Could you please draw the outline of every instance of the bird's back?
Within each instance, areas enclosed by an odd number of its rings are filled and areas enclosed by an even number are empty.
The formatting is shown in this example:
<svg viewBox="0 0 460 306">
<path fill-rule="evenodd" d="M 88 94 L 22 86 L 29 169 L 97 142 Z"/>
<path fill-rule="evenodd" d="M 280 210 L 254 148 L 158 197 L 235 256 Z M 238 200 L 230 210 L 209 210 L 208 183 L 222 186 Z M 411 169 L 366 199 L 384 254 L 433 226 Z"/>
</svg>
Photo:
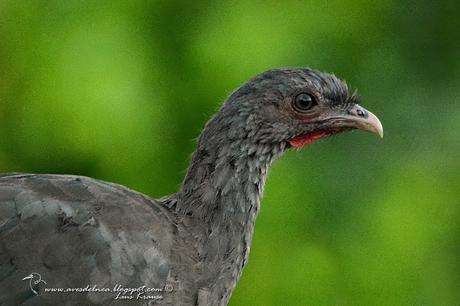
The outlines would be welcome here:
<svg viewBox="0 0 460 306">
<path fill-rule="evenodd" d="M 116 284 L 126 289 L 143 286 L 164 289 L 170 280 L 171 250 L 173 248 L 175 227 L 174 215 L 157 201 L 121 186 L 85 177 L 74 176 L 21 174 L 1 174 L 0 179 L 0 305 L 44 305 L 48 304 L 79 305 L 126 303 L 122 298 L 116 300 Z M 22 279 L 34 272 L 38 273 L 44 281 L 34 284 L 37 280 L 30 282 L 38 292 L 37 296 L 29 287 L 29 280 Z M 68 292 L 50 292 L 48 288 L 62 288 Z M 68 290 L 84 290 L 77 294 Z M 137 299 L 136 305 L 141 303 L 143 299 Z M 158 295 L 168 293 L 157 291 Z"/>
</svg>

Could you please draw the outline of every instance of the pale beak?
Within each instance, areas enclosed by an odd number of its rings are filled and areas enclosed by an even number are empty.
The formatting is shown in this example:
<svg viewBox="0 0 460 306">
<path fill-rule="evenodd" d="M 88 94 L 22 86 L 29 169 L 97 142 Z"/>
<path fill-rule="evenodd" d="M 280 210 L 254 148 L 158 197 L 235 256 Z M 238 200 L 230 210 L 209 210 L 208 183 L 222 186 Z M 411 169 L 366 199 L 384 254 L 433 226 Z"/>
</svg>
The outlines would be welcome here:
<svg viewBox="0 0 460 306">
<path fill-rule="evenodd" d="M 354 108 L 349 109 L 346 114 L 334 119 L 339 119 L 341 126 L 353 128 L 362 130 L 370 132 L 375 134 L 382 138 L 384 133 L 383 131 L 383 127 L 379 119 L 373 113 L 358 105 L 352 107 Z"/>
</svg>

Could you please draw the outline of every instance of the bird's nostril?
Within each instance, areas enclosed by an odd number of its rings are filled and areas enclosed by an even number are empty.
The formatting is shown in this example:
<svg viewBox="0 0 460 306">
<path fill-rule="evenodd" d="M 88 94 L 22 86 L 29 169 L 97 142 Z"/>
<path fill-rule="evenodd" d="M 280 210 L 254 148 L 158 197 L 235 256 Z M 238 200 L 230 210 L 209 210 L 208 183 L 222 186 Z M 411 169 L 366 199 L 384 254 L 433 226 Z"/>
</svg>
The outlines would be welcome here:
<svg viewBox="0 0 460 306">
<path fill-rule="evenodd" d="M 363 110 L 359 109 L 357 111 L 357 115 L 361 117 L 365 117 L 365 112 Z"/>
</svg>

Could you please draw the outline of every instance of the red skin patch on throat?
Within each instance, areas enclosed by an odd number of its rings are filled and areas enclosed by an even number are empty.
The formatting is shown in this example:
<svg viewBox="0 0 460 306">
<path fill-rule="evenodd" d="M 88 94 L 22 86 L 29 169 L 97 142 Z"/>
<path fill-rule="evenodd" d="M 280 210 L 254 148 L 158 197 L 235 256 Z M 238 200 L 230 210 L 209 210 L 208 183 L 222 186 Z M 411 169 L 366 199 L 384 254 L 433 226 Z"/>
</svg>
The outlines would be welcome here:
<svg viewBox="0 0 460 306">
<path fill-rule="evenodd" d="M 340 129 L 330 129 L 326 130 L 322 130 L 314 132 L 309 134 L 297 136 L 293 138 L 288 141 L 291 146 L 296 148 L 300 148 L 306 145 L 308 145 L 324 137 L 335 133 L 340 132 Z"/>
</svg>

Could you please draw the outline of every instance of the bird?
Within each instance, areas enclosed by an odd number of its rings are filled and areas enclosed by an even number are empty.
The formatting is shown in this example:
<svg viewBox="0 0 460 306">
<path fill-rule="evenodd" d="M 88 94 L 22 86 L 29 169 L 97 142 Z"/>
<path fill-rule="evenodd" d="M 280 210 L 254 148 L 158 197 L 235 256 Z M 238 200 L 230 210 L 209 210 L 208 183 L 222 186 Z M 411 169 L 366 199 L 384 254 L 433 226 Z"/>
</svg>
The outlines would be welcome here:
<svg viewBox="0 0 460 306">
<path fill-rule="evenodd" d="M 222 306 L 227 304 L 247 262 L 265 183 L 271 164 L 289 149 L 306 147 L 321 138 L 356 129 L 371 132 L 383 138 L 383 128 L 380 119 L 360 105 L 361 96 L 349 89 L 347 83 L 332 74 L 308 68 L 275 68 L 258 74 L 231 93 L 214 116 L 207 122 L 199 138 L 184 180 L 175 194 L 155 199 L 120 185 L 83 176 L 21 173 L 0 173 L 0 305 L 124 305 L 130 303 L 134 305 Z M 35 293 L 22 279 L 37 272 L 44 281 Z"/>
</svg>

